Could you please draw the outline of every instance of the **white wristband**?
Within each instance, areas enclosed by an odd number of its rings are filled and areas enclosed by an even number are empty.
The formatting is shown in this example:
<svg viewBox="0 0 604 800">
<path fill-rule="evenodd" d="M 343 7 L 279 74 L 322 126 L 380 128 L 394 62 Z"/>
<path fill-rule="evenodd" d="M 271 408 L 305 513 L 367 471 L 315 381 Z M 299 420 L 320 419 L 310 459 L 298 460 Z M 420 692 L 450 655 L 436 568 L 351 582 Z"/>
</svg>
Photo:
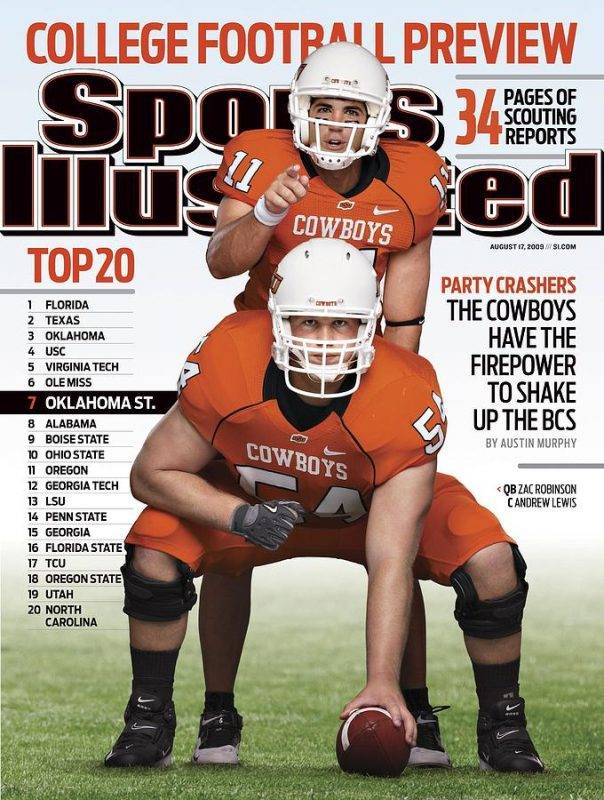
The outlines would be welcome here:
<svg viewBox="0 0 604 800">
<path fill-rule="evenodd" d="M 278 213 L 273 213 L 268 210 L 265 200 L 264 195 L 262 195 L 257 202 L 253 209 L 253 213 L 257 221 L 266 226 L 270 227 L 274 227 L 280 223 L 286 216 L 290 208 L 288 208 Z"/>
</svg>

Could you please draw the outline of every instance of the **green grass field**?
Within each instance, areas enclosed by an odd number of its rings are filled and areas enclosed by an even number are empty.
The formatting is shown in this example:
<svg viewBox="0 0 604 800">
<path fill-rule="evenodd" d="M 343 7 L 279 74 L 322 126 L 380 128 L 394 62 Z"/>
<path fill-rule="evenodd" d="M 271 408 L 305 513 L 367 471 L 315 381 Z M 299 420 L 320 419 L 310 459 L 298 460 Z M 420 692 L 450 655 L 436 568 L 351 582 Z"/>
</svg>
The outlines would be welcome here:
<svg viewBox="0 0 604 800">
<path fill-rule="evenodd" d="M 452 772 L 409 771 L 396 781 L 343 775 L 336 765 L 334 743 L 340 707 L 362 687 L 364 675 L 363 619 L 365 578 L 358 568 L 318 563 L 262 569 L 255 578 L 253 618 L 239 678 L 237 704 L 245 719 L 242 766 L 235 768 L 195 768 L 189 762 L 197 730 L 202 693 L 195 627 L 192 623 L 178 667 L 175 697 L 178 719 L 174 767 L 164 771 L 108 771 L 100 763 L 121 728 L 120 718 L 129 690 L 129 659 L 125 632 L 92 631 L 31 634 L 19 629 L 15 617 L 4 616 L 2 797 L 84 800 L 88 798 L 230 798 L 279 800 L 309 798 L 472 800 L 517 798 L 586 800 L 604 797 L 603 775 L 602 604 L 600 589 L 579 583 L 560 592 L 550 574 L 533 579 L 525 629 L 522 686 L 528 705 L 530 729 L 549 770 L 546 775 L 530 777 L 483 774 L 478 771 L 475 749 L 475 699 L 470 668 L 452 612 L 452 592 L 438 587 L 427 586 L 431 702 L 453 705 L 441 718 L 443 733 L 455 767 Z M 116 604 L 114 626 L 126 626 Z"/>
</svg>

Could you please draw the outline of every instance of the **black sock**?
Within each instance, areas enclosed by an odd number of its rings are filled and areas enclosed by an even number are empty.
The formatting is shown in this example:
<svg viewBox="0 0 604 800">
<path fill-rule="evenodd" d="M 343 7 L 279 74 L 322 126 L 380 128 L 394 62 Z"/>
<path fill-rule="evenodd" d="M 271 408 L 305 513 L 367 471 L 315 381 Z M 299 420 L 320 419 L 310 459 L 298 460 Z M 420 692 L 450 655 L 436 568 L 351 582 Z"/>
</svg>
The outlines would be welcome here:
<svg viewBox="0 0 604 800">
<path fill-rule="evenodd" d="M 507 663 L 491 665 L 472 663 L 480 709 L 486 711 L 495 703 L 505 700 L 514 699 L 519 696 L 519 680 L 520 658 Z"/>
<path fill-rule="evenodd" d="M 157 651 L 143 651 L 131 647 L 132 672 L 133 674 L 132 691 L 144 690 L 158 696 L 167 701 L 172 699 L 174 676 L 179 650 Z"/>
<path fill-rule="evenodd" d="M 234 710 L 234 692 L 215 692 L 205 691 L 205 699 L 204 712 L 208 711 L 209 712 L 215 711 L 216 712 L 224 710 L 230 711 Z"/>
<path fill-rule="evenodd" d="M 429 702 L 428 691 L 428 687 L 419 687 L 421 688 L 403 689 L 403 695 L 410 712 L 416 716 L 422 712 L 428 712 L 432 710 Z"/>
</svg>

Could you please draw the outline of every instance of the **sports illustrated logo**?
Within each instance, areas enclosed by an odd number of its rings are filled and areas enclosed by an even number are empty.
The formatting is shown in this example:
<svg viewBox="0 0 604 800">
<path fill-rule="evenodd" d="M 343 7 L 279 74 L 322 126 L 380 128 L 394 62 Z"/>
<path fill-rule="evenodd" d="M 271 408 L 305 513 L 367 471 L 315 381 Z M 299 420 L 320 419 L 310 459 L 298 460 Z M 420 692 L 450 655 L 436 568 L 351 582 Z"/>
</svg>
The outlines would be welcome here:
<svg viewBox="0 0 604 800">
<path fill-rule="evenodd" d="M 276 269 L 271 278 L 270 288 L 270 292 L 274 294 L 278 289 L 283 279 L 278 273 Z"/>
<path fill-rule="evenodd" d="M 293 443 L 302 444 L 306 444 L 308 441 L 308 437 L 302 434 L 292 434 L 289 440 Z"/>
<path fill-rule="evenodd" d="M 346 200 L 341 200 L 337 205 L 337 209 L 346 211 L 350 210 L 355 207 L 353 206 L 356 204 L 352 201 Z"/>
<path fill-rule="evenodd" d="M 183 86 L 125 86 L 112 73 L 102 70 L 63 69 L 44 78 L 39 88 L 40 105 L 48 118 L 39 122 L 39 140 L 0 140 L 0 234 L 47 232 L 72 236 L 87 230 L 113 236 L 115 228 L 134 234 L 157 232 L 177 235 L 189 228 L 203 235 L 211 235 L 216 225 L 215 212 L 221 198 L 212 181 L 219 167 L 207 163 L 185 172 L 183 164 L 164 165 L 165 154 L 187 153 L 204 144 L 217 154 L 232 137 L 230 108 L 244 91 L 256 101 L 239 110 L 238 133 L 258 128 L 258 101 L 273 124 L 286 117 L 288 86 L 273 86 L 270 99 L 253 86 L 223 84 L 203 90 L 198 96 Z M 462 171 L 454 165 L 444 165 L 428 180 L 446 212 L 436 225 L 435 234 L 460 236 L 463 228 L 482 236 L 518 234 L 532 225 L 547 234 L 562 235 L 568 233 L 598 235 L 602 234 L 602 149 L 566 150 L 563 164 L 541 166 L 528 176 L 510 165 L 475 164 Z M 445 140 L 445 127 L 434 113 L 442 100 L 427 86 L 397 84 L 393 86 L 391 131 L 437 150 Z M 263 161 L 254 157 L 248 162 L 234 161 L 229 168 L 234 171 L 241 165 L 240 191 L 248 192 Z M 204 121 L 216 104 L 228 111 L 216 120 L 211 147 L 204 132 Z M 357 83 L 326 75 L 324 86 L 342 90 Z M 89 120 L 83 135 L 71 120 Z M 340 232 L 305 234 L 348 238 Z M 91 98 L 97 98 L 95 119 L 90 116 Z M 113 152 L 122 149 L 121 163 L 113 164 Z M 299 79 L 307 64 L 301 64 L 295 76 Z M 84 84 L 90 97 L 82 96 L 79 87 Z M 227 170 L 224 180 L 233 178 Z"/>
</svg>

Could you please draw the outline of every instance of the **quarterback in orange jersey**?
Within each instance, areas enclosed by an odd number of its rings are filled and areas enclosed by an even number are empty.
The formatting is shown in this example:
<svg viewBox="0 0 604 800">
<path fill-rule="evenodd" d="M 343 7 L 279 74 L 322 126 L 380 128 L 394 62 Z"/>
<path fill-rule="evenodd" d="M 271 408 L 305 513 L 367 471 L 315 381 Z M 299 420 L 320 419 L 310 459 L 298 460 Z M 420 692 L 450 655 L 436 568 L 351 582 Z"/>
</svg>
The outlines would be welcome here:
<svg viewBox="0 0 604 800">
<path fill-rule="evenodd" d="M 284 255 L 301 242 L 317 237 L 339 238 L 364 251 L 381 279 L 388 270 L 405 275 L 405 294 L 385 291 L 387 319 L 408 321 L 423 315 L 428 275 L 430 238 L 434 227 L 445 208 L 448 171 L 442 159 L 423 143 L 399 140 L 378 142 L 388 123 L 392 96 L 385 71 L 371 53 L 356 45 L 343 42 L 321 47 L 301 66 L 292 84 L 289 107 L 295 134 L 287 130 L 257 130 L 242 133 L 227 144 L 214 186 L 225 196 L 218 209 L 216 229 L 208 248 L 207 263 L 213 275 L 220 278 L 249 272 L 248 284 L 236 300 L 237 310 L 265 308 L 271 275 Z"/>
<path fill-rule="evenodd" d="M 432 367 L 423 358 L 374 337 L 381 309 L 377 276 L 363 255 L 345 242 L 317 238 L 295 248 L 281 262 L 272 282 L 268 310 L 238 313 L 221 322 L 188 357 L 179 380 L 180 399 L 149 436 L 131 471 L 134 496 L 149 504 L 127 534 L 127 559 L 122 569 L 126 612 L 130 618 L 133 682 L 123 731 L 105 760 L 106 766 L 169 765 L 176 724 L 172 691 L 177 656 L 196 597 L 191 577 L 203 573 L 200 626 L 202 639 L 218 640 L 240 599 L 235 583 L 232 597 L 224 595 L 220 621 L 207 607 L 206 579 L 240 576 L 261 565 L 299 556 L 328 556 L 365 564 L 368 573 L 366 686 L 343 710 L 342 717 L 367 704 L 385 707 L 412 746 L 416 740 L 416 720 L 408 709 L 399 685 L 402 656 L 408 631 L 414 576 L 454 586 L 458 594 L 457 615 L 476 669 L 497 669 L 519 645 L 519 633 L 526 592 L 523 563 L 513 542 L 457 481 L 444 475 L 434 481 L 436 457 L 446 438 L 446 420 L 438 383 Z M 233 704 L 232 685 L 237 667 L 230 651 L 222 654 L 232 673 L 206 674 L 206 702 L 193 755 L 194 764 L 237 763 L 242 721 Z M 490 768 L 496 740 L 513 739 L 515 749 L 506 751 L 506 769 L 543 769 L 526 730 L 521 698 L 513 691 L 494 716 L 479 723 L 485 743 L 483 766 Z M 465 502 L 466 526 L 457 524 Z"/>
</svg>

